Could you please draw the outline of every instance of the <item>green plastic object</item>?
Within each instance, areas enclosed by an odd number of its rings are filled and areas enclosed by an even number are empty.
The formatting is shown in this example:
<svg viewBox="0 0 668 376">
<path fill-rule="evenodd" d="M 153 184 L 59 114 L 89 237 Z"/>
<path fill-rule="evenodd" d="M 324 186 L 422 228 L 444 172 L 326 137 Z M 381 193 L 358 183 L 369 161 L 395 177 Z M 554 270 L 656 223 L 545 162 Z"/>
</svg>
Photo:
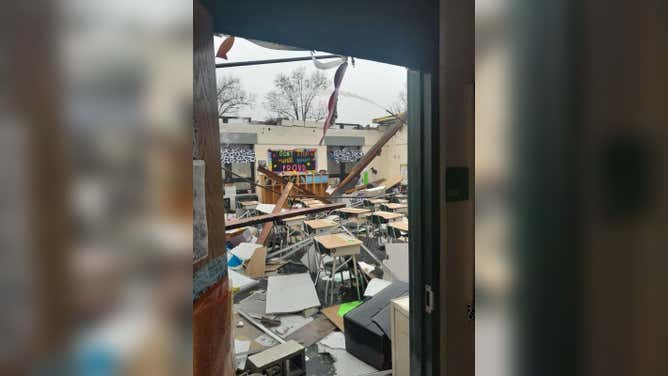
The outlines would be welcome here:
<svg viewBox="0 0 668 376">
<path fill-rule="evenodd" d="M 363 174 L 363 184 L 365 185 L 369 183 L 368 172 L 369 171 L 365 171 Z"/>
<path fill-rule="evenodd" d="M 342 317 L 347 313 L 355 308 L 363 302 L 360 301 L 354 301 L 350 302 L 341 304 L 338 311 L 338 315 Z"/>
</svg>

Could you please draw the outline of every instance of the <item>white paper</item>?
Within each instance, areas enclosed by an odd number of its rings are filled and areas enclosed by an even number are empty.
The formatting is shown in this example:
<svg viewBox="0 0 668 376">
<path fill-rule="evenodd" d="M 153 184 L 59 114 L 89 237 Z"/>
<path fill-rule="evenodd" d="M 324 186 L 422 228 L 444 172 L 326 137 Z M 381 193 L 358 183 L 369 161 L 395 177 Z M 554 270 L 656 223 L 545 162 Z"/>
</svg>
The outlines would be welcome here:
<svg viewBox="0 0 668 376">
<path fill-rule="evenodd" d="M 231 253 L 240 259 L 245 261 L 250 259 L 253 255 L 256 249 L 262 247 L 262 245 L 258 244 L 242 242 L 244 243 L 241 243 L 230 251 Z"/>
<path fill-rule="evenodd" d="M 263 334 L 259 336 L 253 340 L 264 347 L 272 347 L 278 344 L 278 341 L 277 341 L 266 334 Z"/>
<path fill-rule="evenodd" d="M 268 314 L 279 313 L 289 313 L 298 312 L 311 307 L 319 307 L 320 303 L 313 283 L 308 272 L 301 274 L 281 275 L 268 277 L 267 298 L 266 310 Z"/>
<path fill-rule="evenodd" d="M 244 340 L 239 340 L 235 339 L 234 342 L 235 355 L 235 359 L 236 369 L 242 370 L 245 369 L 245 366 L 249 351 L 251 342 Z M 244 354 L 242 355 L 236 355 L 238 354 Z"/>
<path fill-rule="evenodd" d="M 343 332 L 338 331 L 334 331 L 319 341 L 319 344 L 326 346 L 332 349 L 339 349 L 346 350 L 345 341 L 345 336 Z"/>
<path fill-rule="evenodd" d="M 240 290 L 244 290 L 258 283 L 259 282 L 233 270 L 228 268 L 229 276 L 232 283 L 233 288 L 237 288 Z"/>
<path fill-rule="evenodd" d="M 364 296 L 370 296 L 368 297 L 374 296 L 385 288 L 391 284 L 391 283 L 392 282 L 377 278 L 373 278 L 368 284 L 367 287 L 364 292 Z"/>
<path fill-rule="evenodd" d="M 366 274 L 370 274 L 371 273 L 375 270 L 375 266 L 372 265 L 364 262 L 365 261 L 360 261 L 359 260 L 358 265 L 362 271 Z"/>
<path fill-rule="evenodd" d="M 288 315 L 286 316 L 280 316 L 281 322 L 282 323 L 278 326 L 271 329 L 280 336 L 286 338 L 299 329 L 303 327 L 312 321 L 314 319 L 311 317 L 306 318 L 300 315 Z"/>
</svg>

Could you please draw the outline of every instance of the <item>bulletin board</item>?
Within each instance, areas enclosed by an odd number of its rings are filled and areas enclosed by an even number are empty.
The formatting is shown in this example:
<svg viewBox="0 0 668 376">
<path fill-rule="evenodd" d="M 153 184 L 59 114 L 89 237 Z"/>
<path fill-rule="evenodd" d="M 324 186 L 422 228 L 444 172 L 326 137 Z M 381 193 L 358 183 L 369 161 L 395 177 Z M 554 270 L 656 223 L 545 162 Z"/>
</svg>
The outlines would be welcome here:
<svg viewBox="0 0 668 376">
<path fill-rule="evenodd" d="M 287 172 L 304 172 L 317 171 L 317 149 L 312 148 L 310 149 L 275 150 L 269 150 L 268 153 L 269 164 L 272 172 L 280 173 Z"/>
</svg>

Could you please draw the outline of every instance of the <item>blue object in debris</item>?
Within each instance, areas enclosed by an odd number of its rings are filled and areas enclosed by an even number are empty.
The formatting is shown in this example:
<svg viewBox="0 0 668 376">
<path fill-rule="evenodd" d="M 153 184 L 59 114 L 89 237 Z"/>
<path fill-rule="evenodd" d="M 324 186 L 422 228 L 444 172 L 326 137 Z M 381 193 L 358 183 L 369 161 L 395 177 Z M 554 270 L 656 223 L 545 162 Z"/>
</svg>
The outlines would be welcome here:
<svg viewBox="0 0 668 376">
<path fill-rule="evenodd" d="M 228 260 L 228 266 L 234 268 L 239 266 L 244 262 L 236 256 L 235 255 L 231 255 L 233 256 Z"/>
</svg>

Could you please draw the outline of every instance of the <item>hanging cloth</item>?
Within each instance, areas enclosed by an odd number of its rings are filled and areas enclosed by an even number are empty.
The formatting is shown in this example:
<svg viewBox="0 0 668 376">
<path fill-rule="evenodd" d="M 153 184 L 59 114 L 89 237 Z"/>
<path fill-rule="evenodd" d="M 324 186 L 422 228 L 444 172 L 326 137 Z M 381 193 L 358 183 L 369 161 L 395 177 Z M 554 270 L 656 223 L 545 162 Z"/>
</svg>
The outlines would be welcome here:
<svg viewBox="0 0 668 376">
<path fill-rule="evenodd" d="M 245 39 L 252 43 L 265 48 L 274 50 L 295 51 L 304 51 L 305 49 L 289 46 L 284 45 L 276 43 L 261 41 L 253 39 Z"/>
<path fill-rule="evenodd" d="M 336 105 L 338 100 L 338 95 L 340 86 L 346 70 L 349 63 L 345 62 L 339 66 L 335 74 L 334 79 L 334 90 L 331 95 L 328 102 L 328 114 L 323 125 L 323 133 L 321 138 L 318 145 L 322 145 L 326 133 L 336 109 Z"/>
<path fill-rule="evenodd" d="M 315 67 L 322 70 L 326 70 L 334 68 L 339 66 L 347 61 L 347 57 L 342 56 L 335 60 L 327 62 L 323 62 L 316 59 L 314 51 L 310 51 L 313 63 Z"/>
<path fill-rule="evenodd" d="M 233 45 L 235 40 L 235 36 L 229 36 L 222 42 L 216 54 L 216 57 L 225 59 L 226 60 L 228 59 L 227 54 L 227 52 L 229 52 Z"/>
</svg>

